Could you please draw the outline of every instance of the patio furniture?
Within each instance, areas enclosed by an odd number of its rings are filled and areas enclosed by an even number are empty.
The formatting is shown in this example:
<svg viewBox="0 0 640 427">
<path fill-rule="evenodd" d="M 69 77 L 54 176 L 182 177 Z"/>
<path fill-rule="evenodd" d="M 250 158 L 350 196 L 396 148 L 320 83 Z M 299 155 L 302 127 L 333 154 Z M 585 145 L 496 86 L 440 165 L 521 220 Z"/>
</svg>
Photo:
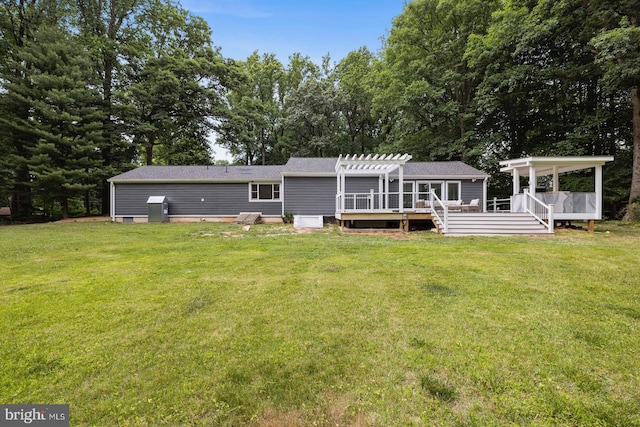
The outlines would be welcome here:
<svg viewBox="0 0 640 427">
<path fill-rule="evenodd" d="M 460 207 L 462 211 L 465 211 L 470 212 L 475 211 L 479 212 L 480 210 L 480 203 L 479 205 L 480 199 L 475 198 L 477 199 L 472 199 L 469 204 L 462 204 Z"/>
</svg>

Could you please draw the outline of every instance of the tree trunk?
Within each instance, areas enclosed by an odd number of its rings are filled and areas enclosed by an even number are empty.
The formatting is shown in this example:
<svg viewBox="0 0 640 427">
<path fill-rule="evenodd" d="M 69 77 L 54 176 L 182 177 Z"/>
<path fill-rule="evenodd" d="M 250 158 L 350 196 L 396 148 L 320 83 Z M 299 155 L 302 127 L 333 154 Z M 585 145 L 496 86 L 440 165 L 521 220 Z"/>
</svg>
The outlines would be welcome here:
<svg viewBox="0 0 640 427">
<path fill-rule="evenodd" d="M 630 196 L 630 201 L 636 197 L 640 196 L 640 90 L 638 86 L 631 88 L 631 97 L 633 116 L 632 120 L 633 126 L 633 169 Z"/>
<path fill-rule="evenodd" d="M 155 136 L 153 135 L 149 135 L 147 139 L 148 139 L 146 146 L 146 165 L 153 165 L 153 150 L 155 143 Z"/>
<path fill-rule="evenodd" d="M 64 219 L 68 219 L 69 217 L 69 208 L 68 197 L 64 194 L 61 199 L 62 214 L 62 218 Z"/>
<path fill-rule="evenodd" d="M 633 157 L 632 176 L 630 192 L 629 204 L 637 198 L 640 197 L 640 92 L 639 87 L 636 86 L 631 89 L 631 91 L 633 138 Z M 624 216 L 624 220 L 631 220 L 629 213 Z"/>
</svg>

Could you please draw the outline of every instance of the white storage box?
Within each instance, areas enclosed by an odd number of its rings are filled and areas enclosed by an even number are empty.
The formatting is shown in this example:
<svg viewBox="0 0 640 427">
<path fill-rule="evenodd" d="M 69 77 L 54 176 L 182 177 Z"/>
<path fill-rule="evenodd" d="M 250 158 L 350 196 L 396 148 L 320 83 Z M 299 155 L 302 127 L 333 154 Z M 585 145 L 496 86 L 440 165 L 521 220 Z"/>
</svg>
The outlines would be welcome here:
<svg viewBox="0 0 640 427">
<path fill-rule="evenodd" d="M 294 228 L 323 228 L 323 216 L 315 215 L 294 215 Z"/>
</svg>

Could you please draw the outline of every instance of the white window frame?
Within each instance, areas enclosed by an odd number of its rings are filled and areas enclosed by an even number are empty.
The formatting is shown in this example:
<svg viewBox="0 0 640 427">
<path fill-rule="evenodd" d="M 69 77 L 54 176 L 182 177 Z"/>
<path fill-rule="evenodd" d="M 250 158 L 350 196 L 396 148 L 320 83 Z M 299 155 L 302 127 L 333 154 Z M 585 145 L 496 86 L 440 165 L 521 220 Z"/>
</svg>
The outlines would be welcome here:
<svg viewBox="0 0 640 427">
<path fill-rule="evenodd" d="M 248 184 L 249 202 L 281 202 L 282 198 L 282 186 L 281 182 L 252 182 Z M 260 186 L 271 186 L 271 192 L 272 198 L 268 199 L 259 199 L 260 191 Z M 253 185 L 257 186 L 257 193 L 258 197 L 254 199 L 253 192 Z M 274 190 L 274 186 L 278 186 L 278 196 L 276 199 L 274 196 L 275 192 Z"/>
<path fill-rule="evenodd" d="M 433 190 L 432 185 L 440 185 L 441 187 L 441 196 L 446 195 L 447 193 L 443 191 L 446 190 L 446 186 L 444 181 L 436 180 L 428 181 L 430 180 L 421 180 L 416 182 L 415 193 L 418 194 L 418 199 L 419 199 L 425 194 L 420 192 L 420 185 L 428 185 L 429 191 L 430 192 Z M 445 200 L 441 198 L 442 201 L 446 201 Z"/>
<path fill-rule="evenodd" d="M 461 200 L 461 192 L 462 194 L 461 185 L 461 181 L 446 181 L 445 184 L 446 195 L 447 201 L 452 201 Z M 458 188 L 458 198 L 450 200 L 448 199 L 449 193 L 449 185 L 451 184 L 457 184 Z"/>
</svg>

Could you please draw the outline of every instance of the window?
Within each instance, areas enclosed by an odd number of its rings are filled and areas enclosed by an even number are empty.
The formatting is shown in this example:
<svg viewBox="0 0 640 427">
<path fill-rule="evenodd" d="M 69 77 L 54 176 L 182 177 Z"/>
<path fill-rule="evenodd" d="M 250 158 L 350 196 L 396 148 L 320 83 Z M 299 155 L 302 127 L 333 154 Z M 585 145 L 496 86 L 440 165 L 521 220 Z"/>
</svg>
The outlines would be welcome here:
<svg viewBox="0 0 640 427">
<path fill-rule="evenodd" d="M 280 200 L 280 184 L 276 183 L 271 184 L 250 184 L 250 201 L 276 201 Z"/>
<path fill-rule="evenodd" d="M 452 201 L 459 200 L 461 199 L 460 194 L 460 182 L 447 182 L 446 186 L 447 188 L 447 200 Z"/>
</svg>

